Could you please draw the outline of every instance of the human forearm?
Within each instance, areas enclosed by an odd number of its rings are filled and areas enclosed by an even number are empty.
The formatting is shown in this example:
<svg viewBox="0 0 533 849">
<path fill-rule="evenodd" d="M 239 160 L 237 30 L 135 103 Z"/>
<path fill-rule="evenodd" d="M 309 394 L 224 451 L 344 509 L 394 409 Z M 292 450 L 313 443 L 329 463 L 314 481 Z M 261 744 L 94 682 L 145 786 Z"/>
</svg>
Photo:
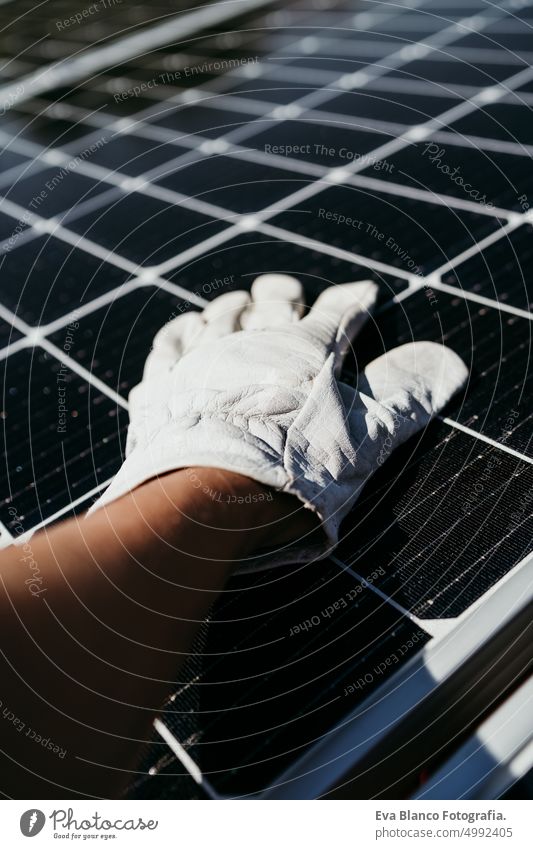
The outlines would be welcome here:
<svg viewBox="0 0 533 849">
<path fill-rule="evenodd" d="M 277 535 L 279 539 L 305 527 L 311 518 L 292 498 L 272 494 L 248 478 L 212 469 L 181 470 L 146 484 L 84 520 L 72 520 L 35 535 L 30 542 L 31 556 L 40 572 L 42 593 L 33 598 L 23 580 L 22 548 L 13 547 L 0 553 L 0 566 L 3 616 L 0 624 L 3 652 L 4 705 L 43 738 L 48 737 L 67 753 L 61 758 L 35 744 L 9 722 L 0 726 L 2 748 L 39 775 L 52 777 L 62 788 L 37 781 L 22 769 L 9 765 L 10 786 L 3 788 L 14 795 L 67 796 L 77 792 L 108 796 L 116 794 L 128 774 L 86 764 L 86 760 L 127 770 L 133 764 L 138 746 L 133 741 L 146 739 L 153 716 L 166 696 L 199 625 L 237 562 Z"/>
</svg>

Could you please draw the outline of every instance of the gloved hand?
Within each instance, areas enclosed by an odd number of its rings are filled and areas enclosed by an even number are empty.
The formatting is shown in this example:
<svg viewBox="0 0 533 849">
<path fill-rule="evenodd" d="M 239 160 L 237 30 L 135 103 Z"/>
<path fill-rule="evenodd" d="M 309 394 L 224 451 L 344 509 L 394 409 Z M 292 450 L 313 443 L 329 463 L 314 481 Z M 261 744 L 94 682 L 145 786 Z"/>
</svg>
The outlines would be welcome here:
<svg viewBox="0 0 533 849">
<path fill-rule="evenodd" d="M 288 275 L 272 274 L 256 278 L 250 294 L 239 290 L 219 296 L 201 312 L 191 312 L 174 319 L 159 331 L 147 360 L 142 381 L 130 393 L 130 419 L 125 462 L 106 492 L 92 509 L 99 508 L 151 478 L 178 468 L 208 466 L 234 471 L 298 498 L 321 519 L 322 538 L 259 557 L 253 567 L 306 561 L 327 555 L 337 544 L 339 524 L 351 508 L 371 475 L 395 448 L 424 427 L 466 381 L 468 372 L 461 359 L 448 348 L 428 341 L 400 346 L 374 360 L 359 376 L 356 389 L 338 380 L 342 363 L 351 341 L 366 321 L 376 300 L 377 286 L 369 281 L 333 286 L 323 291 L 305 318 L 302 284 Z"/>
</svg>

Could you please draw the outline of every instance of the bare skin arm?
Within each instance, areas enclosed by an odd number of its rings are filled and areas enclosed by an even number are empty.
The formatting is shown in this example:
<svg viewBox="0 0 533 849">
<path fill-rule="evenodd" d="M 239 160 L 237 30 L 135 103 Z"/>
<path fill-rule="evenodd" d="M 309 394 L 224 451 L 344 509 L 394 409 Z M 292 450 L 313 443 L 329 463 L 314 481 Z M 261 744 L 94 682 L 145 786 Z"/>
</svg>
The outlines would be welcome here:
<svg viewBox="0 0 533 849">
<path fill-rule="evenodd" d="M 183 469 L 149 482 L 86 519 L 73 519 L 36 534 L 30 541 L 31 557 L 41 579 L 39 595 L 32 595 L 26 582 L 28 565 L 19 546 L 0 551 L 0 675 L 2 680 L 0 714 L 0 788 L 6 796 L 17 798 L 72 798 L 78 796 L 113 797 L 123 790 L 154 717 L 168 693 L 198 627 L 238 562 L 264 545 L 288 541 L 313 528 L 316 520 L 290 496 L 270 493 L 259 484 L 243 476 L 216 469 Z"/>
</svg>

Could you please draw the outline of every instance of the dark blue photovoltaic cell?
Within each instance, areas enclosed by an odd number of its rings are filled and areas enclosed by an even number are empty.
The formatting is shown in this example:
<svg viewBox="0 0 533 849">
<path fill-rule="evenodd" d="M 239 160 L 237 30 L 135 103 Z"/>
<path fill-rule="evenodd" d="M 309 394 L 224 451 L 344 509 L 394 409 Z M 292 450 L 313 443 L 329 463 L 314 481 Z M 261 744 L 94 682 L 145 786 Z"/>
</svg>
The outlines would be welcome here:
<svg viewBox="0 0 533 849">
<path fill-rule="evenodd" d="M 129 82 L 121 91 L 120 87 L 117 92 L 112 92 L 108 89 L 103 91 L 83 87 L 73 88 L 69 87 L 58 89 L 40 96 L 40 99 L 52 103 L 65 103 L 86 110 L 90 113 L 101 113 L 115 117 L 121 117 L 131 115 L 153 106 L 154 101 L 140 95 L 127 93 Z M 93 80 L 93 84 L 99 84 L 100 78 Z"/>
<path fill-rule="evenodd" d="M 461 200 L 496 206 L 506 210 L 527 211 L 527 204 L 533 202 L 533 172 L 527 167 L 528 159 L 522 155 L 483 150 L 474 145 L 464 147 L 451 144 L 439 136 L 439 141 L 430 139 L 422 143 L 410 145 L 389 158 L 390 169 L 380 176 L 387 182 L 455 197 Z M 361 172 L 363 176 L 376 177 L 370 166 Z M 453 137 L 449 136 L 452 143 Z"/>
<path fill-rule="evenodd" d="M 15 152 L 9 149 L 3 149 L 0 153 L 0 173 L 1 173 L 24 163 L 29 163 L 29 161 L 26 157 Z"/>
<path fill-rule="evenodd" d="M 28 225 L 25 221 L 14 218 L 0 212 L 0 242 L 7 242 L 10 248 L 16 244 L 18 234 L 27 229 Z"/>
<path fill-rule="evenodd" d="M 409 125 L 422 123 L 430 118 L 440 114 L 457 105 L 458 101 L 454 98 L 438 97 L 430 97 L 418 94 L 396 92 L 390 93 L 379 91 L 362 90 L 343 94 L 329 100 L 325 108 L 327 112 L 345 115 L 348 125 L 353 117 L 373 118 L 383 121 Z"/>
<path fill-rule="evenodd" d="M 0 298 L 19 318 L 32 325 L 46 324 L 93 300 L 100 295 L 120 286 L 129 279 L 129 275 L 121 269 L 53 237 L 43 236 L 20 245 L 0 257 Z"/>
<path fill-rule="evenodd" d="M 80 318 L 69 352 L 70 356 L 102 380 L 123 397 L 127 397 L 130 389 L 141 380 L 145 360 L 150 351 L 154 336 L 164 324 L 191 308 L 190 304 L 165 291 L 151 287 L 144 287 L 119 298 L 86 316 Z M 50 339 L 60 348 L 65 338 L 66 328 L 58 329 Z"/>
<path fill-rule="evenodd" d="M 261 210 L 313 182 L 315 178 L 295 171 L 291 171 L 244 159 L 225 156 L 207 158 L 173 172 L 169 169 L 169 173 L 156 182 L 167 188 L 239 213 L 249 213 Z"/>
<path fill-rule="evenodd" d="M 98 182 L 68 168 L 59 166 L 55 168 L 47 168 L 29 176 L 20 178 L 5 194 L 9 200 L 18 204 L 32 212 L 45 218 L 49 218 L 66 210 L 75 209 L 77 205 L 85 202 L 110 188 L 108 183 Z"/>
<path fill-rule="evenodd" d="M 391 135 L 382 130 L 353 128 L 345 126 L 339 121 L 331 121 L 326 124 L 314 122 L 310 120 L 285 121 L 271 127 L 267 124 L 265 129 L 246 140 L 247 146 L 268 153 L 290 157 L 301 161 L 314 163 L 329 168 L 345 165 L 391 140 Z"/>
<path fill-rule="evenodd" d="M 446 206 L 396 196 L 360 187 L 334 186 L 274 217 L 272 223 L 307 237 L 311 237 L 351 252 L 371 258 L 411 273 L 430 272 L 499 227 L 498 219 L 473 212 L 452 209 Z"/>
<path fill-rule="evenodd" d="M 520 51 L 531 51 L 531 30 L 528 31 L 524 26 L 524 31 L 520 32 L 506 32 L 501 30 L 501 26 L 495 25 L 487 28 L 484 33 L 473 33 L 465 36 L 456 42 L 456 46 L 459 50 L 465 47 L 477 49 L 492 49 L 503 48 L 504 51 L 509 51 L 509 58 L 513 58 L 517 55 L 520 55 Z"/>
<path fill-rule="evenodd" d="M 19 139 L 40 145 L 45 148 L 52 146 L 58 146 L 63 147 L 84 137 L 94 131 L 94 127 L 88 126 L 82 122 L 56 117 L 49 113 L 43 112 L 41 106 L 29 101 L 21 104 L 20 108 L 14 108 L 9 111 L 8 116 L 10 123 L 6 126 L 6 130 Z"/>
<path fill-rule="evenodd" d="M 212 138 L 224 135 L 252 121 L 253 117 L 234 111 L 209 107 L 194 105 L 187 105 L 179 108 L 169 106 L 161 109 L 159 115 L 152 119 L 153 123 L 176 132 L 176 138 L 179 142 L 180 136 L 188 136 L 196 134 Z"/>
<path fill-rule="evenodd" d="M 460 119 L 452 124 L 452 129 L 458 133 L 479 137 L 500 139 L 504 141 L 530 145 L 533 144 L 533 124 L 531 107 L 524 105 L 498 103 L 487 106 Z"/>
<path fill-rule="evenodd" d="M 200 243 L 224 228 L 225 223 L 179 205 L 162 201 L 135 192 L 122 195 L 113 202 L 105 206 L 71 221 L 67 217 L 65 223 L 68 227 L 108 249 L 142 265 L 150 266 L 156 265 L 177 255 L 189 248 Z"/>
<path fill-rule="evenodd" d="M 11 343 L 16 341 L 21 338 L 22 334 L 18 330 L 2 319 L 0 319 L 0 349 Z"/>
<path fill-rule="evenodd" d="M 256 100 L 270 102 L 274 104 L 284 104 L 291 103 L 311 91 L 315 91 L 315 86 L 310 83 L 292 81 L 288 77 L 285 82 L 275 78 L 264 76 L 254 79 L 242 79 L 225 89 L 226 93 Z"/>
<path fill-rule="evenodd" d="M 175 144 L 165 143 L 127 134 L 123 134 L 111 139 L 104 145 L 91 154 L 90 163 L 133 176 L 149 171 L 182 155 L 189 152 L 188 149 Z"/>
<path fill-rule="evenodd" d="M 126 413 L 44 351 L 30 350 L 14 354 L 2 362 L 2 382 L 4 387 L 1 412 L 3 441 L 0 474 L 0 519 L 8 529 L 17 521 L 28 530 L 106 480 L 116 472 L 121 462 L 121 441 L 125 435 Z"/>
<path fill-rule="evenodd" d="M 503 305 L 507 304 L 528 311 L 533 307 L 533 225 L 526 223 L 462 263 L 458 263 L 443 275 L 443 282 L 497 301 Z"/>
</svg>

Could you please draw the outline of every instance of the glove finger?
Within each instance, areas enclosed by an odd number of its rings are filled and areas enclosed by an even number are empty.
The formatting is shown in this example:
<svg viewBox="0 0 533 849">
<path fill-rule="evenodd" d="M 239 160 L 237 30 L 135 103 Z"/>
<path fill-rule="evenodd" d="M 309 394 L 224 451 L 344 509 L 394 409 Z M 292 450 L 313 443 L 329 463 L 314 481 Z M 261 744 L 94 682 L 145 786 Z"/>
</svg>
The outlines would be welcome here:
<svg viewBox="0 0 533 849">
<path fill-rule="evenodd" d="M 251 290 L 253 302 L 245 311 L 241 318 L 241 327 L 246 330 L 254 330 L 271 328 L 296 322 L 304 314 L 305 304 L 305 296 L 302 284 L 298 279 L 287 274 L 275 273 L 259 275 L 253 282 Z"/>
<path fill-rule="evenodd" d="M 202 314 L 206 325 L 202 337 L 202 341 L 219 338 L 240 330 L 241 326 L 240 320 L 244 309 L 250 304 L 250 294 L 243 290 L 237 290 L 221 295 L 207 305 Z"/>
<path fill-rule="evenodd" d="M 307 316 L 302 320 L 301 324 L 318 336 L 327 347 L 335 353 L 335 368 L 338 373 L 351 342 L 368 319 L 377 299 L 378 285 L 369 280 L 359 282 L 330 286 L 320 294 Z"/>
<path fill-rule="evenodd" d="M 468 378 L 468 369 L 459 356 L 451 349 L 433 342 L 412 342 L 389 351 L 368 365 L 358 384 L 358 390 L 401 416 L 422 427 L 447 404 L 450 399 L 464 386 Z"/>
<path fill-rule="evenodd" d="M 154 338 L 152 349 L 148 356 L 144 366 L 143 379 L 168 370 L 173 366 L 200 335 L 205 325 L 201 312 L 187 312 L 166 323 L 158 332 Z"/>
</svg>

